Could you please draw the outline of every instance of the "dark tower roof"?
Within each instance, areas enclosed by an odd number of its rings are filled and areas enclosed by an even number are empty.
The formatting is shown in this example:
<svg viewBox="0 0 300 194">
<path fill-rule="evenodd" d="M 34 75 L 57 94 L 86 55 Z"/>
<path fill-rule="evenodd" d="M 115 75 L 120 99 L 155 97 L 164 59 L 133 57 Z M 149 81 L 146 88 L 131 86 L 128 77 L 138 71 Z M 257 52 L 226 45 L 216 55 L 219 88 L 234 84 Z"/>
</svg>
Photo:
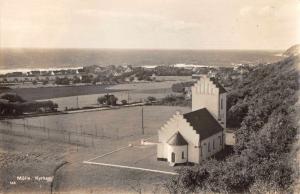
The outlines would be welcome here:
<svg viewBox="0 0 300 194">
<path fill-rule="evenodd" d="M 188 144 L 187 142 L 179 132 L 177 132 L 166 142 L 170 145 L 188 145 Z"/>
<path fill-rule="evenodd" d="M 184 114 L 183 116 L 190 124 L 197 133 L 198 134 L 200 134 L 200 139 L 202 140 L 207 138 L 219 132 L 223 131 L 223 128 L 217 121 L 209 112 L 206 108 L 203 108 L 198 110 Z"/>
<path fill-rule="evenodd" d="M 222 93 L 226 93 L 227 92 L 223 86 L 218 82 L 216 78 L 212 77 L 208 78 L 213 82 L 216 87 L 219 88 L 219 92 Z"/>
</svg>

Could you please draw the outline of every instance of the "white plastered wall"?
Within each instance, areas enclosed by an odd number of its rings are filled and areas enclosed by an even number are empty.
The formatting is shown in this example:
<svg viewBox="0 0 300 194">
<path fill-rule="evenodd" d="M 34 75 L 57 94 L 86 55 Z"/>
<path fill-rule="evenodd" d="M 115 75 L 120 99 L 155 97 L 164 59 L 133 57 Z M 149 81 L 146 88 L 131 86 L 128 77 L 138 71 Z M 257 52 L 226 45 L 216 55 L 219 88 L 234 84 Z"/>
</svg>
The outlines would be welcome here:
<svg viewBox="0 0 300 194">
<path fill-rule="evenodd" d="M 210 137 L 203 140 L 201 140 L 201 146 L 199 152 L 200 150 L 200 161 L 204 160 L 222 150 L 224 146 L 224 135 L 222 130 L 221 132 L 217 133 Z M 210 145 L 210 149 L 208 149 L 208 145 Z M 221 143 L 220 141 L 219 137 L 220 139 L 221 137 Z M 202 153 L 201 151 L 202 149 Z"/>
<path fill-rule="evenodd" d="M 159 142 L 157 150 L 157 157 L 160 158 L 168 158 L 169 153 L 167 141 L 177 132 L 179 132 L 188 143 L 188 161 L 190 162 L 199 163 L 199 139 L 200 137 L 189 123 L 184 119 L 183 115 L 176 113 L 166 124 L 162 126 L 160 130 L 158 132 Z"/>
<path fill-rule="evenodd" d="M 187 162 L 187 151 L 188 147 L 187 145 L 179 146 L 173 146 L 167 145 L 168 150 L 168 154 L 167 158 L 168 162 L 172 162 L 172 153 L 175 153 L 175 163 L 183 163 Z M 182 152 L 184 152 L 184 158 L 182 158 Z"/>
<path fill-rule="evenodd" d="M 205 76 L 202 76 L 198 81 L 192 88 L 192 111 L 194 111 L 200 109 L 205 108 L 217 119 L 219 119 L 219 90 L 209 78 Z"/>
</svg>

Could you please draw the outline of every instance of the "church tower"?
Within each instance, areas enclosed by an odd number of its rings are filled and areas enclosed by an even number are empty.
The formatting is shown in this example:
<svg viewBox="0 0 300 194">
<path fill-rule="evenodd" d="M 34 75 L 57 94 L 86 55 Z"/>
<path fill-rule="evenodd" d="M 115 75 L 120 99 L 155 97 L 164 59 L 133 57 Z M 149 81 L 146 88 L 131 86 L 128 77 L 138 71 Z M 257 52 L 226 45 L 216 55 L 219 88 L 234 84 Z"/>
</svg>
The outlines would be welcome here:
<svg viewBox="0 0 300 194">
<path fill-rule="evenodd" d="M 226 128 L 226 104 L 227 92 L 224 88 L 224 87 L 219 84 L 216 79 L 212 77 L 210 78 L 204 75 L 203 75 L 192 88 L 192 111 L 194 111 L 202 108 L 206 108 L 219 123 L 225 128 Z"/>
</svg>

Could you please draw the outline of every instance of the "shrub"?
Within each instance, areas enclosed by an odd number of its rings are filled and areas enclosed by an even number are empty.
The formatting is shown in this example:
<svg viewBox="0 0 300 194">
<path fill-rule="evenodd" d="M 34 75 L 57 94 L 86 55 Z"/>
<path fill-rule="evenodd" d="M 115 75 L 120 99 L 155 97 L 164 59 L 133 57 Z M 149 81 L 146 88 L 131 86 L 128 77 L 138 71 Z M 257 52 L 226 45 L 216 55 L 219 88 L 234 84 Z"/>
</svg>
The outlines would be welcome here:
<svg viewBox="0 0 300 194">
<path fill-rule="evenodd" d="M 229 122 L 240 126 L 236 133 L 237 143 L 234 147 L 234 154 L 228 157 L 223 161 L 209 160 L 192 170 L 188 169 L 181 170 L 178 180 L 170 180 L 169 184 L 176 184 L 181 186 L 180 191 L 188 192 L 194 192 L 198 190 L 213 192 L 228 193 L 239 193 L 252 191 L 255 192 L 260 192 L 264 191 L 282 193 L 288 191 L 293 182 L 293 171 L 289 156 L 290 151 L 296 135 L 296 128 L 292 117 L 293 109 L 291 108 L 297 100 L 298 80 L 298 74 L 294 68 L 294 64 L 297 58 L 287 58 L 280 62 L 263 66 L 259 66 L 252 71 L 239 82 L 235 82 L 229 95 L 229 107 L 228 116 Z M 176 190 L 170 193 L 177 193 L 180 190 L 173 186 Z M 172 101 L 175 98 L 167 98 Z"/>
<path fill-rule="evenodd" d="M 123 100 L 121 101 L 122 105 L 127 105 L 128 104 L 127 100 Z"/>
</svg>

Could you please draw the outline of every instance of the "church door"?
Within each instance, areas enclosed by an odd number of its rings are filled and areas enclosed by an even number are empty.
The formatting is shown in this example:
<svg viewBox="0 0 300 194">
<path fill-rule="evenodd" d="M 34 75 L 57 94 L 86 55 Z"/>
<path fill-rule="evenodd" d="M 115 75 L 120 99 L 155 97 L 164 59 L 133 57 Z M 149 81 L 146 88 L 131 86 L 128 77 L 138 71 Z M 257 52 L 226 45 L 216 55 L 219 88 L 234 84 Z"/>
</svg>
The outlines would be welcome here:
<svg viewBox="0 0 300 194">
<path fill-rule="evenodd" d="M 175 162 L 175 154 L 176 153 L 172 152 L 171 156 L 171 160 L 174 164 Z"/>
</svg>

